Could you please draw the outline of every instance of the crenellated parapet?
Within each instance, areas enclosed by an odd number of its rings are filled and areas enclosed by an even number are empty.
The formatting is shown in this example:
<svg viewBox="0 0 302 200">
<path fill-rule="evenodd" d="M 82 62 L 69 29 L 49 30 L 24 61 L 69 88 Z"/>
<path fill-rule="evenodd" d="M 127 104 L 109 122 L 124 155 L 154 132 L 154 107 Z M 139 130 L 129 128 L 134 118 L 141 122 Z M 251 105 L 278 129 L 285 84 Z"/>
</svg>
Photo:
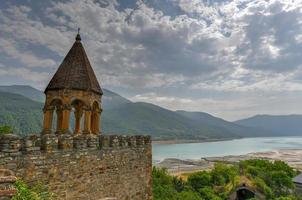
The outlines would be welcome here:
<svg viewBox="0 0 302 200">
<path fill-rule="evenodd" d="M 62 135 L 49 134 L 41 135 L 32 135 L 21 137 L 11 134 L 7 134 L 0 137 L 0 152 L 3 153 L 12 155 L 17 154 L 28 153 L 40 151 L 43 153 L 60 151 L 87 150 L 96 149 L 103 150 L 133 148 L 138 148 L 143 147 L 147 145 L 151 145 L 151 136 L 135 135 L 131 136 L 125 135 L 104 135 L 96 136 L 91 134 L 87 135 L 83 134 L 75 135 L 62 134 Z"/>
<path fill-rule="evenodd" d="M 6 169 L 11 171 L 19 178 L 32 185 L 43 183 L 53 195 L 53 199 L 93 199 L 91 200 L 109 197 L 114 197 L 121 200 L 131 199 L 132 200 L 152 200 L 151 182 L 152 164 L 152 148 L 150 136 L 107 135 L 81 134 L 52 134 L 30 135 L 25 137 L 21 137 L 11 134 L 0 136 L 0 169 Z M 3 192 L 13 192 L 13 190 L 7 190 L 7 178 L 3 188 Z"/>
<path fill-rule="evenodd" d="M 123 148 L 133 148 L 140 147 L 151 144 L 151 137 L 149 136 L 143 136 L 139 135 L 135 136 L 115 135 L 102 135 L 100 138 L 100 148 L 103 149 L 114 148 L 118 149 Z"/>
</svg>

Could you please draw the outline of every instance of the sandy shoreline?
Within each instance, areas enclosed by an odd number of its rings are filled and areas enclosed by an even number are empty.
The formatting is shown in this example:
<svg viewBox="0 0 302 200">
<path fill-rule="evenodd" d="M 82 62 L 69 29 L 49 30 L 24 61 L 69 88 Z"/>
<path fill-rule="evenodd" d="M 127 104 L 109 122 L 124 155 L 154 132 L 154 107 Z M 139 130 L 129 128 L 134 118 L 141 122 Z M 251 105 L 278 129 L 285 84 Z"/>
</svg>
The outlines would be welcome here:
<svg viewBox="0 0 302 200">
<path fill-rule="evenodd" d="M 299 170 L 302 170 L 302 149 L 281 149 L 279 150 L 269 151 L 265 152 L 261 152 L 251 153 L 243 155 L 234 155 L 218 157 L 208 157 L 199 159 L 191 160 L 170 159 L 166 159 L 158 163 L 154 163 L 154 166 L 167 168 L 168 172 L 173 175 L 179 175 L 183 173 L 190 173 L 195 171 L 206 170 L 213 168 L 215 162 L 236 163 L 242 160 L 252 159 L 256 159 L 279 160 L 283 161 L 287 163 L 292 167 Z"/>
<path fill-rule="evenodd" d="M 212 139 L 196 140 L 152 140 L 152 144 L 174 144 L 191 143 L 201 143 L 210 142 L 227 141 L 237 139 L 243 139 L 241 138 L 231 138 L 229 139 Z"/>
</svg>

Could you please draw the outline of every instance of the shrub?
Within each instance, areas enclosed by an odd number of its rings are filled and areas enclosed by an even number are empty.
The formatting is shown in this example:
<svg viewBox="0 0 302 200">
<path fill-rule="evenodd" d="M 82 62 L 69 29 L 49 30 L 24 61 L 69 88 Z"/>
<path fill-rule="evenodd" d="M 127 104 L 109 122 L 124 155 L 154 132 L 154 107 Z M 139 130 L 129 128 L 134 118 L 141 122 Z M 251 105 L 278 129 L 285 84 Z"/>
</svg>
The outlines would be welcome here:
<svg viewBox="0 0 302 200">
<path fill-rule="evenodd" d="M 198 172 L 191 174 L 188 178 L 188 184 L 196 191 L 200 191 L 198 190 L 204 187 L 211 186 L 212 184 L 212 178 L 210 173 L 205 171 L 200 171 L 202 172 Z"/>
<path fill-rule="evenodd" d="M 18 179 L 15 183 L 15 188 L 17 189 L 17 193 L 13 198 L 13 200 L 46 200 L 51 199 L 51 194 L 50 194 L 45 186 L 41 184 L 40 183 L 31 188 L 24 182 L 23 181 Z"/>
<path fill-rule="evenodd" d="M 12 133 L 12 128 L 9 126 L 3 125 L 5 126 L 0 126 L 0 136 L 5 134 Z"/>
</svg>

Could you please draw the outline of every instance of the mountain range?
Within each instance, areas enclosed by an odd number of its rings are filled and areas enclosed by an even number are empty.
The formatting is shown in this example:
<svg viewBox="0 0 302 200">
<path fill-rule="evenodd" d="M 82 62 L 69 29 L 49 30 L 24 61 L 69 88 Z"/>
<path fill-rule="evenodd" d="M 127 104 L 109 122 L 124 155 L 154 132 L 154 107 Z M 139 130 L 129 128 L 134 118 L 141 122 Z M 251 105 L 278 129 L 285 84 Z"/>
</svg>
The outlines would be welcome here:
<svg viewBox="0 0 302 200">
<path fill-rule="evenodd" d="M 268 116 L 270 115 L 257 116 L 247 119 L 231 122 L 213 116 L 207 113 L 201 112 L 172 111 L 153 104 L 142 102 L 133 102 L 109 90 L 103 89 L 104 94 L 102 100 L 102 105 L 103 109 L 102 116 L 102 132 L 105 134 L 109 133 L 126 134 L 150 134 L 154 140 L 181 139 L 200 140 L 223 139 L 266 136 L 295 135 L 302 135 L 302 128 L 298 126 L 300 120 L 302 123 L 302 116 L 297 115 L 285 116 Z M 29 86 L 17 85 L 11 86 L 0 86 L 0 124 L 12 126 L 15 132 L 21 135 L 32 133 L 40 133 L 42 126 L 42 112 L 44 97 L 43 92 Z"/>
</svg>

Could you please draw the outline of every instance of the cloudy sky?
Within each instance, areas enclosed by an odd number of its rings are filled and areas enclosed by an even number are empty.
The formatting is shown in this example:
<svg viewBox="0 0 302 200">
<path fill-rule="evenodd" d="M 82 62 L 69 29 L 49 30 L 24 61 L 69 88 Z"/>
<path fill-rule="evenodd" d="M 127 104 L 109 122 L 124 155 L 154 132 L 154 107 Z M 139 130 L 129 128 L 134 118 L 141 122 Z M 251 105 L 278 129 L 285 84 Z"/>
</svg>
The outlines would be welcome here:
<svg viewBox="0 0 302 200">
<path fill-rule="evenodd" d="M 302 114 L 302 0 L 296 0 L 138 0 L 71 0 L 59 1 L 21 0 L 0 0 L 0 85 L 26 84 L 43 90 L 74 41 L 78 26 L 81 28 L 82 41 L 102 87 L 112 90 L 132 100 L 150 102 L 174 110 L 180 109 L 194 111 L 203 111 L 228 120 L 234 120 L 258 114 Z"/>
</svg>

